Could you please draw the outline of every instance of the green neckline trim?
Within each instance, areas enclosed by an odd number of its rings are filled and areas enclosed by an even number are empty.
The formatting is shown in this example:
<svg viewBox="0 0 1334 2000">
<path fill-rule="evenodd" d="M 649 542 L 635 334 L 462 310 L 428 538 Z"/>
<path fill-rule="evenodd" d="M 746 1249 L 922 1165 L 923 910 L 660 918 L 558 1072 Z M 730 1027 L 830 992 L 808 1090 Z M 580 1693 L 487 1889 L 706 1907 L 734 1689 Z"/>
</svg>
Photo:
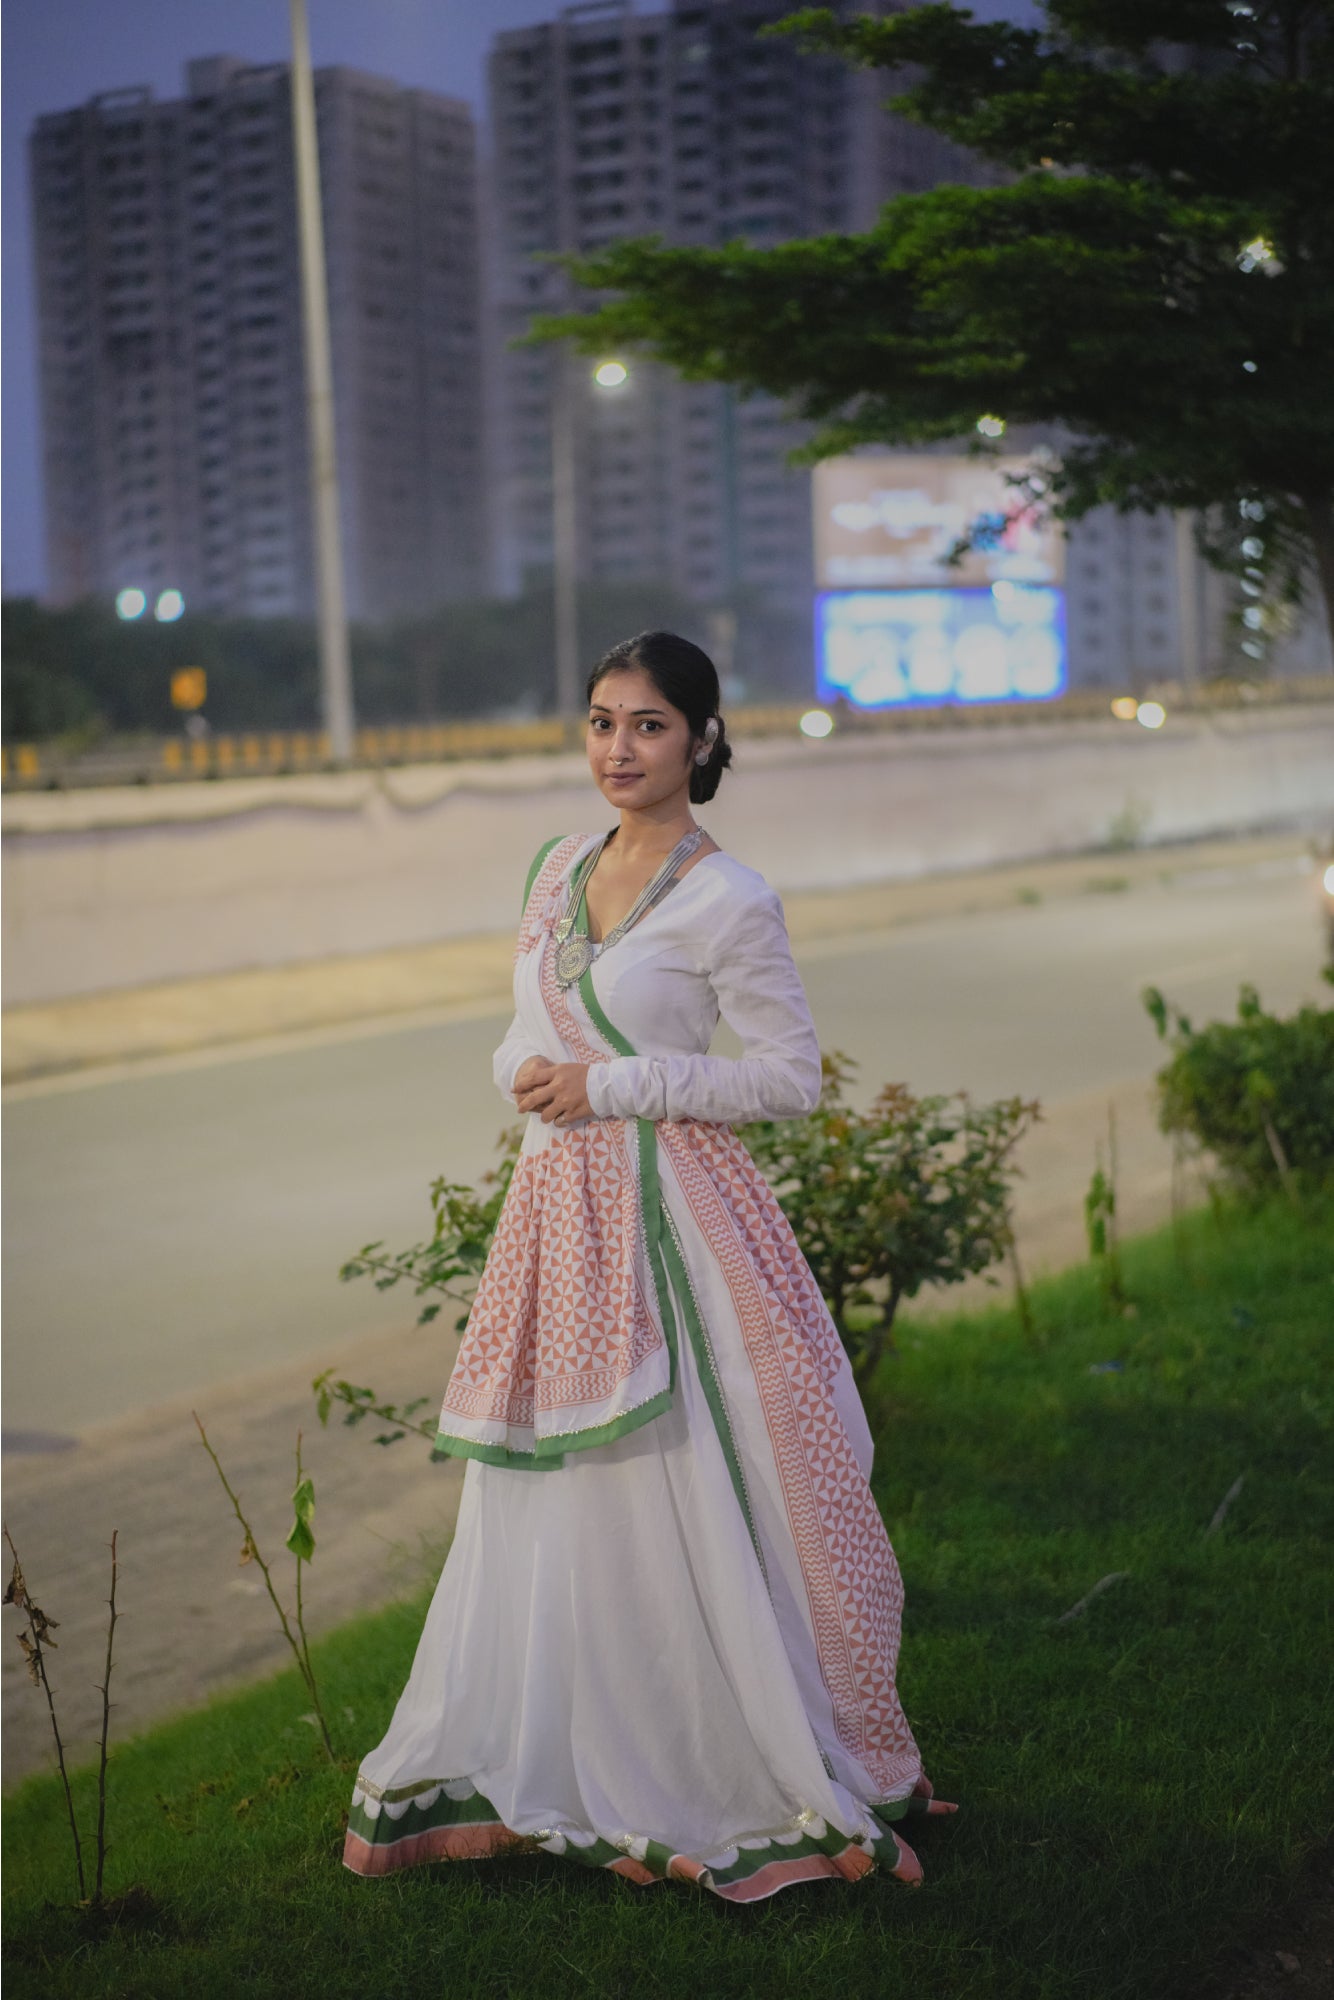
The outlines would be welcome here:
<svg viewBox="0 0 1334 2000">
<path fill-rule="evenodd" d="M 535 880 L 545 860 L 565 836 L 555 836 L 544 844 L 538 852 L 530 867 L 525 886 L 521 914 L 526 910 Z"/>
<path fill-rule="evenodd" d="M 768 1584 L 767 1571 L 748 1496 L 748 1492 L 709 1338 L 699 1313 L 689 1275 L 670 1214 L 664 1209 L 668 1225 L 663 1244 L 669 1277 L 687 1329 L 699 1376 L 722 1451 L 735 1497 L 749 1534 L 762 1576 Z"/>
<path fill-rule="evenodd" d="M 657 1137 L 653 1120 L 641 1117 L 636 1119 L 640 1180 L 640 1207 L 646 1251 L 669 1353 L 671 1390 L 676 1388 L 678 1361 L 677 1329 L 671 1289 L 663 1253 L 663 1207 L 658 1166 Z M 605 1014 L 593 986 L 591 965 L 581 974 L 578 984 L 580 996 L 594 1025 L 620 1056 L 635 1057 L 636 1051 Z M 586 906 L 582 892 L 575 916 L 576 928 L 582 918 L 586 924 Z"/>
<path fill-rule="evenodd" d="M 735 1496 L 745 1522 L 763 1576 L 766 1572 L 740 1461 L 707 1333 L 700 1317 L 676 1231 L 661 1194 L 656 1131 L 651 1119 L 637 1119 L 640 1148 L 641 1182 L 649 1257 L 665 1329 L 669 1329 L 675 1386 L 676 1362 L 676 1327 L 678 1318 L 684 1321 L 714 1426 L 721 1446 Z M 590 967 L 581 976 L 578 988 L 591 1020 L 619 1055 L 633 1057 L 637 1052 L 608 1018 L 593 987 Z M 575 922 L 587 916 L 582 895 Z"/>
</svg>

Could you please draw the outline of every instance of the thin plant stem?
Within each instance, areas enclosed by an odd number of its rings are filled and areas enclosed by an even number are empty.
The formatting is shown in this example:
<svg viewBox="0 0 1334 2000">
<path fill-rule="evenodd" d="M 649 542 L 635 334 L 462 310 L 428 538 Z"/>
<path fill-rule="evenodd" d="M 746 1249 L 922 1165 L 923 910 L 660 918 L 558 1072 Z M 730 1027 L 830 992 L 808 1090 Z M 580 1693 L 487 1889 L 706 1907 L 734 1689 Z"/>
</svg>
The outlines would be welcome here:
<svg viewBox="0 0 1334 2000">
<path fill-rule="evenodd" d="M 111 1560 L 111 1578 L 106 1657 L 103 1683 L 101 1687 L 103 1702 L 99 1759 L 96 1869 L 93 1902 L 96 1907 L 102 1902 L 106 1843 L 106 1782 L 110 1712 L 109 1690 L 112 1671 L 114 1630 L 117 1622 L 116 1600 L 118 1530 L 113 1530 L 110 1546 Z"/>
<path fill-rule="evenodd" d="M 1180 1267 L 1184 1268 L 1188 1262 L 1183 1224 L 1184 1201 L 1183 1196 L 1183 1171 L 1184 1167 L 1182 1139 L 1180 1133 L 1174 1133 L 1172 1140 L 1170 1184 L 1170 1206 L 1171 1228 L 1175 1258 Z"/>
<path fill-rule="evenodd" d="M 1006 1251 L 1010 1266 L 1016 1306 L 1024 1334 L 1030 1338 L 1035 1334 L 1035 1325 L 1028 1293 L 1022 1270 L 1012 1212 L 1007 1206 L 1005 1218 Z"/>
<path fill-rule="evenodd" d="M 1268 1113 L 1261 1113 L 1263 1130 L 1285 1194 L 1294 1208 L 1300 1212 L 1301 1203 L 1295 1179 L 1283 1145 Z"/>
<path fill-rule="evenodd" d="M 1115 1303 L 1120 1307 L 1126 1302 L 1121 1270 L 1118 1207 L 1119 1156 L 1116 1111 L 1115 1102 L 1108 1101 L 1108 1174 L 1110 1186 L 1110 1197 L 1108 1205 L 1108 1238 L 1109 1266 Z"/>
<path fill-rule="evenodd" d="M 191 1411 L 204 1447 L 213 1463 L 245 1536 L 245 1549 L 258 1566 L 285 1638 L 317 1713 L 326 1748 L 332 1760 L 333 1751 L 308 1666 L 275 1588 L 270 1570 L 263 1558 L 239 1501 L 195 1411 Z"/>
<path fill-rule="evenodd" d="M 295 1616 L 304 1662 L 304 1672 L 325 1747 L 331 1761 L 334 1761 L 334 1752 L 322 1704 L 319 1697 L 304 1621 L 302 1586 L 303 1558 L 299 1555 L 294 1555 L 296 1567 L 295 1600 Z M 296 1449 L 297 1489 L 302 1485 L 303 1469 L 301 1450 L 302 1433 L 298 1431 Z"/>
<path fill-rule="evenodd" d="M 53 1695 L 47 1675 L 41 1637 L 43 1627 L 48 1621 L 38 1614 L 27 1588 L 17 1551 L 6 1524 L 3 1531 L 14 1561 L 14 1576 L 10 1588 L 14 1603 L 29 1615 L 31 1634 L 31 1667 L 45 1694 L 57 1752 L 58 1766 L 66 1803 L 74 1851 L 79 1902 L 86 1902 L 86 1888 L 81 1845 Z"/>
</svg>

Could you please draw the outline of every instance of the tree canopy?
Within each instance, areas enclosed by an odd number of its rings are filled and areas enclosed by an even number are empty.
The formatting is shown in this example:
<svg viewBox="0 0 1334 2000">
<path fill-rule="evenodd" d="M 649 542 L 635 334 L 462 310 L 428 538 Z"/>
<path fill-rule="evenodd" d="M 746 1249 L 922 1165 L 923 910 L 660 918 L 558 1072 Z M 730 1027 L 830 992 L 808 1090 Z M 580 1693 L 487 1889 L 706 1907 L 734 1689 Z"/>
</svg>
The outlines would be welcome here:
<svg viewBox="0 0 1334 2000">
<path fill-rule="evenodd" d="M 816 427 L 810 457 L 867 444 L 975 439 L 981 418 L 1047 427 L 1062 438 L 1059 462 L 1044 474 L 1053 511 L 1072 520 L 1100 505 L 1194 510 L 1210 557 L 1262 580 L 1266 593 L 1299 596 L 1313 564 L 1334 620 L 1334 0 L 1046 0 L 1039 28 L 976 22 L 966 9 L 935 3 L 876 19 L 809 10 L 779 25 L 809 47 L 892 72 L 891 108 L 972 149 L 998 169 L 996 186 L 944 186 L 887 202 L 870 231 L 758 247 L 739 241 L 699 250 L 641 238 L 567 260 L 578 282 L 599 300 L 589 312 L 538 321 L 537 338 L 572 337 L 588 351 L 633 345 L 686 375 L 776 394 Z"/>
</svg>

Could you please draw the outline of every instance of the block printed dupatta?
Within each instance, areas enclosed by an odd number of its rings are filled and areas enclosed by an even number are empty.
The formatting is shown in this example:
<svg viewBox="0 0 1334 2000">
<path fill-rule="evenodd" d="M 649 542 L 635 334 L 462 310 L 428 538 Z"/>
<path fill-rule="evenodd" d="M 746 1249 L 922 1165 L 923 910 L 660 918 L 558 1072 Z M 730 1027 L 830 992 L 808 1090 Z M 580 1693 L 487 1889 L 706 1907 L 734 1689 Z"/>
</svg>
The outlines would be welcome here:
<svg viewBox="0 0 1334 2000">
<path fill-rule="evenodd" d="M 688 1340 L 757 1561 L 800 1574 L 800 1652 L 810 1651 L 828 1697 L 838 1744 L 870 1780 L 867 1796 L 923 1807 L 930 1792 L 895 1686 L 902 1603 L 899 1570 L 839 1401 L 847 1395 L 847 1362 L 829 1311 L 777 1200 L 731 1126 L 699 1120 L 590 1119 L 568 1128 L 546 1127 L 531 1119 L 442 1407 L 436 1451 L 527 1470 L 558 1470 L 566 1454 L 609 1442 L 658 1416 L 673 1400 L 679 1341 Z M 535 864 L 516 949 L 515 1005 L 527 1040 L 551 1060 L 593 1064 L 636 1053 L 603 1012 L 588 972 L 567 992 L 555 978 L 552 932 L 563 911 L 569 870 L 587 842 L 578 835 L 553 844 Z M 746 1472 L 721 1382 L 745 1382 L 748 1450 L 770 1451 L 791 1547 L 765 1546 L 748 1501 Z M 708 1325 L 710 1297 L 725 1303 L 746 1351 L 719 1370 Z M 709 1245 L 711 1269 L 689 1269 L 664 1186 L 695 1241 Z"/>
</svg>

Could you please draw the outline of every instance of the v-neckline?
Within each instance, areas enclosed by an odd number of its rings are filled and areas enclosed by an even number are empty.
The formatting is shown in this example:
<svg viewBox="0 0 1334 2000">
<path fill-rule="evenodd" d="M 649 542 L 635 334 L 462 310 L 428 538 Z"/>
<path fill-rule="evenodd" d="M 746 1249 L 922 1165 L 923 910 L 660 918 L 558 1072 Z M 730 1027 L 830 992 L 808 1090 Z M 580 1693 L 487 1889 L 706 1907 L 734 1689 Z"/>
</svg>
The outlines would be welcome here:
<svg viewBox="0 0 1334 2000">
<path fill-rule="evenodd" d="M 670 887 L 639 919 L 640 923 L 668 901 L 670 894 L 680 887 L 702 864 L 714 858 L 723 856 L 724 850 L 715 847 L 693 861 L 691 867 L 682 875 L 678 875 L 673 881 Z M 586 897 L 587 880 L 580 891 L 579 903 L 575 912 L 574 927 L 576 933 L 582 932 L 596 948 L 599 954 L 605 941 L 605 936 L 594 940 L 589 929 L 589 916 Z M 581 927 L 580 921 L 581 917 L 583 922 Z"/>
</svg>

